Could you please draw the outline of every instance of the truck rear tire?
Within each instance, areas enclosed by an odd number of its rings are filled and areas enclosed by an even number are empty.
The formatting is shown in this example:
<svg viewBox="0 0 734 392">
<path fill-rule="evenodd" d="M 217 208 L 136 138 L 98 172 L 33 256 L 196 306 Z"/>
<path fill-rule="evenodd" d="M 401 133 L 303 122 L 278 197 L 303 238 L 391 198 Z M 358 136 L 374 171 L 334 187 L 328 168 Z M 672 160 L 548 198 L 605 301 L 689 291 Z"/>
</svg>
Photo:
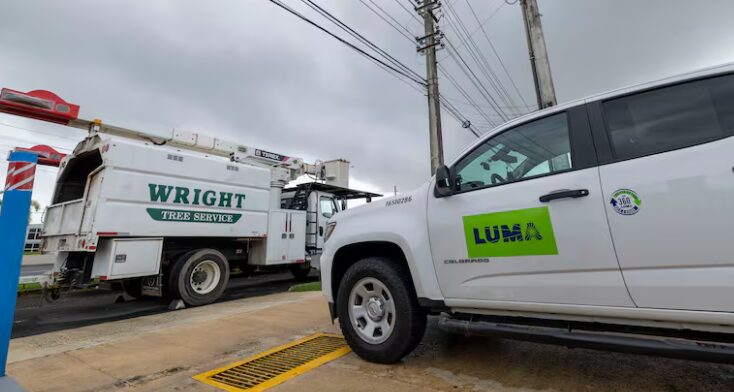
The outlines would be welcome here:
<svg viewBox="0 0 734 392">
<path fill-rule="evenodd" d="M 411 274 L 405 268 L 388 259 L 380 257 L 362 259 L 350 267 L 341 279 L 337 296 L 337 313 L 342 332 L 351 348 L 360 357 L 371 362 L 389 364 L 397 362 L 414 349 L 420 342 L 425 332 L 427 317 L 426 311 L 420 307 L 413 289 L 408 280 Z"/>
<path fill-rule="evenodd" d="M 172 297 L 182 299 L 185 304 L 191 306 L 199 306 L 208 304 L 217 300 L 226 288 L 230 274 L 228 261 L 219 251 L 212 249 L 202 249 L 185 253 L 172 266 L 168 282 Z"/>
<path fill-rule="evenodd" d="M 294 278 L 299 281 L 305 280 L 308 276 L 311 270 L 309 262 L 304 264 L 295 264 L 290 267 L 290 271 Z"/>
<path fill-rule="evenodd" d="M 129 279 L 122 281 L 122 287 L 126 294 L 136 299 L 139 299 L 143 297 L 142 290 L 142 278 L 132 278 L 134 279 Z"/>
</svg>

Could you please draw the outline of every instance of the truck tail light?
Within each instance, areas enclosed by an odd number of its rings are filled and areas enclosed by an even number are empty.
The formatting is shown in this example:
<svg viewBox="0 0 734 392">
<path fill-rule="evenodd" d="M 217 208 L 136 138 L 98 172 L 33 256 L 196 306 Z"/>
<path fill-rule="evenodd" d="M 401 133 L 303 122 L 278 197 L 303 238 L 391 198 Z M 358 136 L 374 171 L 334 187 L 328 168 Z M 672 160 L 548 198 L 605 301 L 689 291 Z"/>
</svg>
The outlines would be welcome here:
<svg viewBox="0 0 734 392">
<path fill-rule="evenodd" d="M 44 90 L 36 90 L 26 93 L 5 88 L 0 91 L 0 112 L 12 114 L 65 125 L 78 118 L 79 109 L 78 105 L 71 104 L 65 101 L 52 92 Z"/>
</svg>

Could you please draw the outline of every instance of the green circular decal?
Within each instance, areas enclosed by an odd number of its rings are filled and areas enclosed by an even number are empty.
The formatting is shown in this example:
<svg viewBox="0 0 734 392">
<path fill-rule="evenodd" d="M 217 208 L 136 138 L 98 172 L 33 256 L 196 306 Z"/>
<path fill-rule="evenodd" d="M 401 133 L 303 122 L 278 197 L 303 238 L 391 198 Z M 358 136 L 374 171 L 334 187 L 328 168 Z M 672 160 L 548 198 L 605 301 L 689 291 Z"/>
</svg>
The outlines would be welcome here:
<svg viewBox="0 0 734 392">
<path fill-rule="evenodd" d="M 634 215 L 639 211 L 641 204 L 641 199 L 637 193 L 629 189 L 619 189 L 612 193 L 610 203 L 616 212 L 623 215 Z"/>
</svg>

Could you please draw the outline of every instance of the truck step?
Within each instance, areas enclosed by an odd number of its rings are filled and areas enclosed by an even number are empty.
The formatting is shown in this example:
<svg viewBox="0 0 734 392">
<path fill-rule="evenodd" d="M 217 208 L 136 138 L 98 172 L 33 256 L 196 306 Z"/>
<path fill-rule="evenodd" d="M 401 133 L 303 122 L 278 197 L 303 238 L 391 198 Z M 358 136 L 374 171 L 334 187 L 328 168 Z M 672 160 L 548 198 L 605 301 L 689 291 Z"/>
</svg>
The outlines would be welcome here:
<svg viewBox="0 0 734 392">
<path fill-rule="evenodd" d="M 679 358 L 702 361 L 734 364 L 734 345 L 729 343 L 657 336 L 599 331 L 589 331 L 541 326 L 510 324 L 481 320 L 473 320 L 454 318 L 446 314 L 441 314 L 438 327 L 447 332 L 469 335 L 492 336 L 516 340 L 528 341 L 547 344 L 564 345 L 571 348 L 582 348 Z"/>
</svg>

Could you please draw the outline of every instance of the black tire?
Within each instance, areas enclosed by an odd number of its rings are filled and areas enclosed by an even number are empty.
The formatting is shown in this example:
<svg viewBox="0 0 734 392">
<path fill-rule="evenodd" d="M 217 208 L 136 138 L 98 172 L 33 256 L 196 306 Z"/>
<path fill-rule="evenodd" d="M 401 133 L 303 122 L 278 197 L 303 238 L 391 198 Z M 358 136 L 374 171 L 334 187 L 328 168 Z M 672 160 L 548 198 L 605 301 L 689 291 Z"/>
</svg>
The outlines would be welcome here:
<svg viewBox="0 0 734 392">
<path fill-rule="evenodd" d="M 298 281 L 305 281 L 308 276 L 311 270 L 310 264 L 306 263 L 307 264 L 295 264 L 290 267 L 290 271 L 294 278 Z"/>
<path fill-rule="evenodd" d="M 127 279 L 122 282 L 122 287 L 125 293 L 130 296 L 136 299 L 139 299 L 143 297 L 142 290 L 142 278 L 135 278 L 133 279 Z"/>
<path fill-rule="evenodd" d="M 406 268 L 386 258 L 380 257 L 374 257 L 361 260 L 350 267 L 343 276 L 339 285 L 337 297 L 337 314 L 342 332 L 353 351 L 359 356 L 367 361 L 384 364 L 391 364 L 399 361 L 419 344 L 425 332 L 427 317 L 427 312 L 419 306 L 414 290 L 409 282 L 410 274 Z M 364 278 L 374 278 L 381 282 L 391 293 L 395 306 L 395 323 L 391 334 L 384 342 L 377 344 L 369 343 L 362 338 L 351 321 L 348 310 L 350 293 L 354 285 Z"/>
<path fill-rule="evenodd" d="M 188 252 L 178 258 L 171 268 L 168 280 L 169 293 L 172 298 L 181 299 L 186 305 L 193 306 L 199 306 L 209 304 L 217 300 L 226 288 L 229 278 L 229 264 L 226 258 L 219 252 L 213 249 L 201 249 L 194 251 Z M 190 282 L 195 272 L 195 269 L 206 261 L 212 261 L 219 269 L 220 274 L 215 286 L 209 291 L 203 294 L 197 291 Z M 204 280 L 208 274 L 204 274 Z"/>
</svg>

